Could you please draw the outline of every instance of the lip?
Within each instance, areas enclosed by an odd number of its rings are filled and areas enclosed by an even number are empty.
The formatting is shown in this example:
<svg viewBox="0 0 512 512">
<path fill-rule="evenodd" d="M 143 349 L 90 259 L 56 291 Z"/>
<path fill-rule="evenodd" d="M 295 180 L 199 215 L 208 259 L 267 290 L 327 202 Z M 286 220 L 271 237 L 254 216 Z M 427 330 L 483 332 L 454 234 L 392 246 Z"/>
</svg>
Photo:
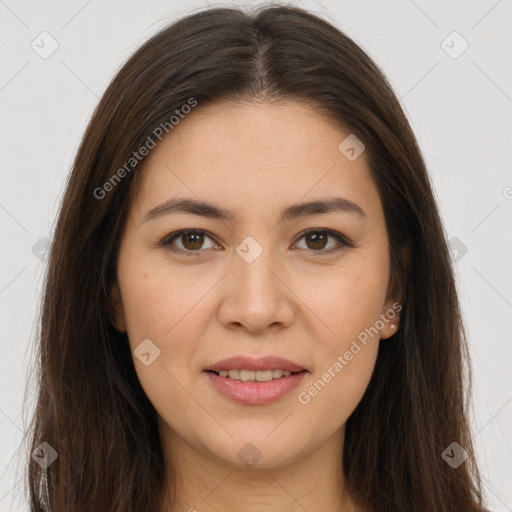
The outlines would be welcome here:
<svg viewBox="0 0 512 512">
<path fill-rule="evenodd" d="M 264 382 L 253 381 L 249 382 L 222 377 L 211 371 L 204 370 L 203 373 L 209 381 L 220 394 L 237 403 L 248 405 L 264 405 L 276 401 L 289 393 L 293 389 L 298 386 L 308 371 L 305 370 L 294 373 L 287 377 L 283 377 Z M 245 369 L 253 369 L 248 367 L 241 366 Z M 273 368 L 283 368 L 278 365 Z"/>
<path fill-rule="evenodd" d="M 214 364 L 204 368 L 205 372 L 207 370 L 218 372 L 222 370 L 240 369 L 253 370 L 253 371 L 273 369 L 280 369 L 292 372 L 300 372 L 306 369 L 291 361 L 286 359 L 274 356 L 271 356 L 255 359 L 245 356 L 237 356 L 221 360 Z"/>
</svg>

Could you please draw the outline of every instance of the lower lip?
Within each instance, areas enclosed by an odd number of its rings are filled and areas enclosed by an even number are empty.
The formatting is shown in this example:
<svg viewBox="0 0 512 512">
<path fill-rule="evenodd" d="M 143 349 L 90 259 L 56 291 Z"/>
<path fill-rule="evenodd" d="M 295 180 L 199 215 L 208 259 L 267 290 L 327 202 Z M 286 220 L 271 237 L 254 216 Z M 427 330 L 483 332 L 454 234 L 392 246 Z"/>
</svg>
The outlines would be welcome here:
<svg viewBox="0 0 512 512">
<path fill-rule="evenodd" d="M 248 405 L 261 405 L 273 402 L 283 397 L 293 389 L 298 386 L 307 372 L 306 370 L 284 377 L 264 382 L 253 381 L 249 382 L 245 382 L 220 376 L 215 373 L 208 371 L 204 372 L 217 391 L 223 395 L 236 402 Z"/>
</svg>

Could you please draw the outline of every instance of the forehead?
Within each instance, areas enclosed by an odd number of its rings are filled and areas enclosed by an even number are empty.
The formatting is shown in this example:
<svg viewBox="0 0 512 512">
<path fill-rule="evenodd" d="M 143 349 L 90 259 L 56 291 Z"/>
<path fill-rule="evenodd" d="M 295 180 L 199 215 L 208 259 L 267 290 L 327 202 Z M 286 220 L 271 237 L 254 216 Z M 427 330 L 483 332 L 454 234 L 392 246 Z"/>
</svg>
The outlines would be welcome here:
<svg viewBox="0 0 512 512">
<path fill-rule="evenodd" d="M 197 107 L 177 124 L 147 156 L 137 180 L 135 193 L 141 208 L 150 208 L 172 196 L 178 195 L 205 199 L 228 206 L 234 213 L 247 214 L 268 205 L 281 205 L 326 196 L 340 195 L 359 204 L 365 211 L 380 210 L 380 201 L 367 164 L 364 151 L 354 160 L 347 159 L 339 145 L 351 135 L 350 131 L 328 121 L 311 107 L 297 102 L 275 103 L 237 103 L 224 101 Z"/>
</svg>

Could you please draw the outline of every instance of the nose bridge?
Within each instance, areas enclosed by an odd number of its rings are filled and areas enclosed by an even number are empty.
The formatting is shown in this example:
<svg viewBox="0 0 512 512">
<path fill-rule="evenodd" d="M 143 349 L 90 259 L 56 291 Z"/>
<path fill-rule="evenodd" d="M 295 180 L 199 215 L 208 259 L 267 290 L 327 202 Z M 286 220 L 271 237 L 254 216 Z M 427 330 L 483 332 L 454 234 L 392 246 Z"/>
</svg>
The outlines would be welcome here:
<svg viewBox="0 0 512 512">
<path fill-rule="evenodd" d="M 266 246 L 270 237 L 266 237 L 266 242 L 261 243 L 253 237 L 249 236 L 238 245 L 234 256 L 233 269 L 230 275 L 229 297 L 224 301 L 221 318 L 223 322 L 244 324 L 248 329 L 255 331 L 274 323 L 286 323 L 290 321 L 292 310 L 286 296 L 286 287 L 276 275 L 280 273 L 280 263 L 272 247 Z"/>
<path fill-rule="evenodd" d="M 249 297 L 251 301 L 270 300 L 275 296 L 276 288 L 275 277 L 269 268 L 274 268 L 278 266 L 277 259 L 274 251 L 269 242 L 269 236 L 263 242 L 260 236 L 260 242 L 251 236 L 247 236 L 236 248 L 237 257 L 235 259 L 235 274 L 239 284 L 237 293 L 241 294 L 240 299 L 245 299 Z"/>
</svg>

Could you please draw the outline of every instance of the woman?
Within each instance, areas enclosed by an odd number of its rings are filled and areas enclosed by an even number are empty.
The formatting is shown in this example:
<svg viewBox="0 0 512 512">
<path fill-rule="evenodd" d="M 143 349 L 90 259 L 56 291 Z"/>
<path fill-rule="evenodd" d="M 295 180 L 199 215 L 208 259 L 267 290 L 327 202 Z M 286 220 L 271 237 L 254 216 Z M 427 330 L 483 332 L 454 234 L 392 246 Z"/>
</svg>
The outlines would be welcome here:
<svg viewBox="0 0 512 512">
<path fill-rule="evenodd" d="M 41 375 L 28 474 L 32 510 L 172 512 L 182 510 L 425 512 L 484 511 L 480 482 L 469 431 L 464 396 L 467 350 L 446 240 L 422 157 L 405 115 L 383 74 L 356 44 L 332 25 L 299 8 L 274 6 L 249 14 L 237 9 L 210 9 L 185 17 L 151 38 L 123 66 L 101 99 L 79 148 L 62 204 L 52 246 L 41 321 L 40 341 Z"/>
</svg>

